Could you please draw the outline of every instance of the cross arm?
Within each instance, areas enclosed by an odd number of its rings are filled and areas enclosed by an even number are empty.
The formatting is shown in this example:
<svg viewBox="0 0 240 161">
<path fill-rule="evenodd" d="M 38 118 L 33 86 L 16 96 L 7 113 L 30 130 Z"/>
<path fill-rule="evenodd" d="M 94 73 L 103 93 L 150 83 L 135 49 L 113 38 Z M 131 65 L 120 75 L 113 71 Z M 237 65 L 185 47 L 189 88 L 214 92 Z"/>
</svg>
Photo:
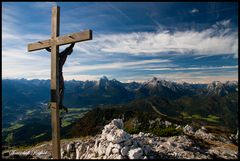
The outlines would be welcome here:
<svg viewBox="0 0 240 161">
<path fill-rule="evenodd" d="M 82 32 L 73 33 L 68 35 L 57 37 L 56 41 L 56 45 L 62 45 L 69 44 L 75 42 L 75 43 L 78 42 L 90 40 L 92 40 L 92 30 L 86 30 Z M 28 52 L 42 49 L 48 48 L 46 47 L 51 47 L 51 41 L 54 41 L 51 39 L 47 39 L 49 40 L 39 41 L 35 43 L 28 44 Z"/>
<path fill-rule="evenodd" d="M 62 36 L 57 38 L 57 45 L 63 45 L 72 43 L 76 42 L 75 43 L 83 41 L 92 40 L 92 30 L 86 30 L 82 32 L 73 33 L 68 35 Z"/>
<path fill-rule="evenodd" d="M 44 49 L 51 46 L 51 41 L 49 38 L 48 40 L 40 41 L 39 41 L 35 43 L 28 44 L 28 52 L 37 50 Z"/>
</svg>

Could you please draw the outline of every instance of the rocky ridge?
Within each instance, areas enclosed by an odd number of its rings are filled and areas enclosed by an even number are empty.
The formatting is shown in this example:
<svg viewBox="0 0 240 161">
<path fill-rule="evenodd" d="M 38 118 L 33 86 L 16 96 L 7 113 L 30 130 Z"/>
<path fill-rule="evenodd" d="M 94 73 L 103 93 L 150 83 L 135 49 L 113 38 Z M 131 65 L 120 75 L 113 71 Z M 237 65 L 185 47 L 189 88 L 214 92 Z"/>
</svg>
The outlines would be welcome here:
<svg viewBox="0 0 240 161">
<path fill-rule="evenodd" d="M 216 158 L 231 159 L 238 159 L 238 148 L 236 144 L 238 137 L 238 133 L 229 137 L 210 133 L 203 127 L 199 129 L 194 129 L 190 124 L 183 127 L 179 126 L 175 128 L 182 128 L 183 132 L 182 135 L 167 137 L 162 137 L 154 136 L 153 134 L 140 132 L 139 134 L 134 134 L 132 135 L 124 131 L 124 125 L 122 119 L 115 119 L 103 127 L 102 133 L 84 140 L 77 140 L 62 144 L 61 145 L 61 158 L 66 159 L 212 159 Z M 16 151 L 6 151 L 2 153 L 2 158 L 20 158 L 47 159 L 52 158 L 50 147 L 51 147 L 50 143 L 20 152 Z"/>
</svg>

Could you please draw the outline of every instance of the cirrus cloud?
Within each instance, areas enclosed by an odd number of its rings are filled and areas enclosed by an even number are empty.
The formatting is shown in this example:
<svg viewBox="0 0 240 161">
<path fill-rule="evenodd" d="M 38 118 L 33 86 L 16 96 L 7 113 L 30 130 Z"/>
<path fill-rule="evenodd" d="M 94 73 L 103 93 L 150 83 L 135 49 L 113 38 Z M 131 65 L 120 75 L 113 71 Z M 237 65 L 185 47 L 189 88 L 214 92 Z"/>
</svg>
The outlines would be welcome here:
<svg viewBox="0 0 240 161">
<path fill-rule="evenodd" d="M 198 9 L 194 8 L 190 11 L 188 12 L 193 13 L 198 13 L 200 11 Z"/>
<path fill-rule="evenodd" d="M 80 45 L 84 49 L 83 52 L 91 52 L 122 53 L 127 53 L 136 55 L 143 54 L 154 54 L 164 52 L 175 52 L 183 54 L 209 55 L 229 54 L 233 54 L 237 59 L 238 55 L 238 32 L 234 32 L 227 28 L 221 30 L 214 28 L 210 28 L 202 31 L 196 31 L 192 30 L 186 31 L 179 31 L 172 33 L 167 31 L 159 32 L 143 32 L 125 33 L 119 34 L 99 35 L 91 42 Z"/>
<path fill-rule="evenodd" d="M 230 54 L 234 54 L 235 58 L 238 58 L 238 31 L 232 31 L 230 27 L 231 22 L 230 18 L 225 20 L 219 21 L 214 24 L 209 28 L 201 31 L 189 30 L 181 31 L 177 31 L 172 33 L 168 31 L 148 32 L 135 32 L 125 33 L 103 34 L 93 33 L 94 37 L 92 41 L 83 43 L 81 44 L 77 44 L 75 48 L 80 51 L 87 54 L 96 53 L 96 54 L 113 53 L 126 53 L 135 55 L 148 54 L 158 54 L 162 52 L 176 52 L 182 54 L 209 55 Z M 16 30 L 16 26 L 10 25 L 9 19 L 4 19 L 3 27 L 4 29 L 3 36 L 4 44 L 13 40 L 17 41 L 22 46 L 34 40 L 44 39 L 48 39 L 49 36 L 43 34 L 31 33 L 31 35 L 28 33 L 21 34 L 11 32 Z M 10 16 L 10 22 L 15 22 L 16 18 L 15 19 L 16 15 L 12 15 L 9 11 L 5 11 L 3 18 L 6 18 L 6 16 Z M 43 4 L 46 5 L 52 6 L 48 3 Z M 72 25 L 78 26 L 78 24 L 74 24 Z"/>
</svg>

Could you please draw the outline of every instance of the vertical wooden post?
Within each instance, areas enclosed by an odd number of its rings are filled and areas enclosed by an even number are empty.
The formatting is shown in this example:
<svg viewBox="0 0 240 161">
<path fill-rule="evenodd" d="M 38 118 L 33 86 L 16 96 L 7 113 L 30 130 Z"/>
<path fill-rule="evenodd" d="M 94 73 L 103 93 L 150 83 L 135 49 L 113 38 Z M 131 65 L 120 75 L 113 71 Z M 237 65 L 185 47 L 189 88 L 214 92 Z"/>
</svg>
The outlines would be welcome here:
<svg viewBox="0 0 240 161">
<path fill-rule="evenodd" d="M 59 30 L 60 24 L 59 20 L 60 16 L 60 8 L 57 6 L 52 8 L 52 28 L 51 55 L 51 109 L 52 109 L 51 113 L 52 117 L 51 121 L 52 125 L 52 146 L 53 158 L 55 159 L 59 159 L 61 158 L 60 151 L 60 131 L 59 112 L 59 62 L 58 57 L 59 51 L 59 47 L 56 43 L 57 38 L 59 35 Z"/>
<path fill-rule="evenodd" d="M 87 30 L 82 32 L 74 33 L 70 34 L 72 35 L 67 35 L 59 37 L 60 25 L 60 7 L 57 6 L 52 8 L 52 34 L 51 39 L 40 41 L 39 41 L 35 43 L 28 44 L 28 51 L 33 51 L 48 48 L 46 47 L 51 47 L 51 114 L 52 136 L 52 151 L 53 159 L 59 159 L 61 158 L 60 151 L 60 130 L 59 109 L 59 45 L 63 45 L 75 42 L 87 41 L 92 39 L 92 30 Z"/>
</svg>

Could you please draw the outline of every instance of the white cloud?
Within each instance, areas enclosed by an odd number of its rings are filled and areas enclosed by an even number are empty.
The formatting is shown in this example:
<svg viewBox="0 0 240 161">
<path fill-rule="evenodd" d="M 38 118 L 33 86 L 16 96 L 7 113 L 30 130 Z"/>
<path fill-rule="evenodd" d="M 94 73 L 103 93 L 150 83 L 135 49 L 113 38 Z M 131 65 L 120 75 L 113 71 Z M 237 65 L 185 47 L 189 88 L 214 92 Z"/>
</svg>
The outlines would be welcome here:
<svg viewBox="0 0 240 161">
<path fill-rule="evenodd" d="M 194 8 L 189 12 L 192 13 L 198 13 L 200 11 L 198 9 Z"/>
<path fill-rule="evenodd" d="M 29 41 L 30 44 L 30 42 L 34 43 L 32 41 L 42 40 L 46 40 L 50 38 L 50 35 L 36 34 L 13 34 L 6 32 L 4 32 L 2 36 L 2 39 L 5 41 L 11 41 L 15 40 L 22 41 Z"/>
<path fill-rule="evenodd" d="M 3 50 L 2 53 L 2 77 L 5 78 L 36 78 L 49 79 L 50 77 L 50 56 L 48 57 L 44 57 L 40 55 L 43 53 L 34 54 L 30 54 L 23 50 L 15 49 L 10 49 L 8 50 Z"/>
<path fill-rule="evenodd" d="M 227 20 L 223 20 L 216 23 L 216 25 L 220 26 L 218 25 L 222 26 L 221 25 L 225 27 L 229 27 L 231 20 L 229 19 Z"/>
<path fill-rule="evenodd" d="M 237 77 L 238 76 L 234 76 L 228 75 L 224 76 L 220 75 L 216 76 L 207 75 L 209 76 L 198 75 L 200 76 L 192 75 L 195 73 L 187 73 L 181 72 L 183 73 L 170 74 L 166 74 L 154 75 L 155 77 L 159 77 L 163 79 L 179 82 L 183 82 L 196 83 L 210 83 L 216 80 L 223 82 L 230 81 L 234 81 L 238 80 Z"/>
<path fill-rule="evenodd" d="M 237 73 L 227 72 L 229 73 L 223 73 L 223 75 L 219 75 L 215 76 L 211 75 L 206 75 L 206 73 L 198 71 L 193 71 L 195 72 L 187 72 L 189 73 L 183 72 L 179 72 L 168 74 L 169 73 L 153 74 L 147 74 L 143 77 L 139 75 L 134 75 L 126 77 L 122 77 L 120 80 L 120 81 L 125 82 L 134 82 L 132 81 L 138 82 L 142 82 L 142 83 L 150 80 L 154 77 L 156 77 L 160 79 L 173 81 L 178 82 L 198 83 L 210 83 L 217 80 L 222 82 L 231 81 L 236 81 L 238 80 Z"/>
<path fill-rule="evenodd" d="M 76 80 L 80 80 L 84 81 L 89 80 L 98 80 L 103 76 L 101 75 L 91 75 L 77 74 L 78 75 L 73 74 L 72 75 L 68 75 L 64 76 L 64 80 L 74 80 L 72 79 Z M 108 75 L 104 75 L 107 76 L 109 79 L 109 76 Z"/>
<path fill-rule="evenodd" d="M 148 77 L 149 77 L 148 80 L 154 78 L 152 77 L 157 77 L 162 79 L 174 81 L 179 82 L 199 83 L 210 83 L 217 80 L 222 82 L 231 81 L 237 81 L 238 79 L 237 73 L 235 72 L 223 72 L 223 74 L 221 75 L 209 75 L 205 73 L 203 72 L 205 71 L 193 71 L 195 72 L 190 72 L 188 73 L 184 72 L 180 72 L 168 74 L 149 74 Z"/>
<path fill-rule="evenodd" d="M 208 57 L 208 55 L 203 55 L 205 56 L 199 56 L 192 59 L 196 60 Z"/>
<path fill-rule="evenodd" d="M 132 67 L 133 68 L 139 67 L 141 65 L 145 65 L 151 63 L 166 63 L 170 62 L 170 60 L 164 59 L 152 59 L 150 60 L 145 60 L 130 62 L 123 62 L 109 63 L 103 64 L 87 65 L 69 66 L 64 68 L 64 72 L 68 73 L 82 71 L 96 70 L 107 69 L 119 69 L 128 68 L 128 69 Z"/>
<path fill-rule="evenodd" d="M 22 49 L 7 49 L 2 51 L 3 60 L 8 59 L 16 60 L 24 62 L 30 61 L 34 62 L 35 61 L 45 61 L 49 59 L 50 59 L 50 55 L 49 58 L 47 58 L 41 55 L 43 53 L 39 53 L 35 54 L 27 52 L 27 48 L 24 49 L 26 50 Z"/>
<path fill-rule="evenodd" d="M 230 54 L 234 54 L 237 59 L 238 57 L 238 32 L 229 32 L 229 28 L 222 29 L 219 31 L 213 28 L 211 28 L 201 31 L 196 31 L 192 30 L 188 31 L 178 31 L 174 33 L 166 32 L 168 31 L 155 33 L 151 32 L 140 32 L 130 33 L 114 34 L 94 36 L 92 41 L 81 44 L 82 49 L 79 49 L 79 51 L 84 52 L 88 51 L 88 53 L 125 53 L 137 55 L 144 54 L 154 54 L 162 52 L 171 52 L 169 51 L 177 52 L 181 54 L 209 55 Z"/>
<path fill-rule="evenodd" d="M 182 68 L 183 67 L 174 68 L 176 67 L 172 68 L 168 68 L 170 67 L 164 68 L 151 68 L 137 69 L 140 70 L 153 70 L 151 71 L 158 70 L 164 70 L 162 71 L 169 70 L 208 70 L 223 69 L 229 69 L 238 68 L 238 65 L 234 65 L 236 66 L 223 66 L 211 67 L 213 66 L 205 67 L 192 67 Z"/>
</svg>

